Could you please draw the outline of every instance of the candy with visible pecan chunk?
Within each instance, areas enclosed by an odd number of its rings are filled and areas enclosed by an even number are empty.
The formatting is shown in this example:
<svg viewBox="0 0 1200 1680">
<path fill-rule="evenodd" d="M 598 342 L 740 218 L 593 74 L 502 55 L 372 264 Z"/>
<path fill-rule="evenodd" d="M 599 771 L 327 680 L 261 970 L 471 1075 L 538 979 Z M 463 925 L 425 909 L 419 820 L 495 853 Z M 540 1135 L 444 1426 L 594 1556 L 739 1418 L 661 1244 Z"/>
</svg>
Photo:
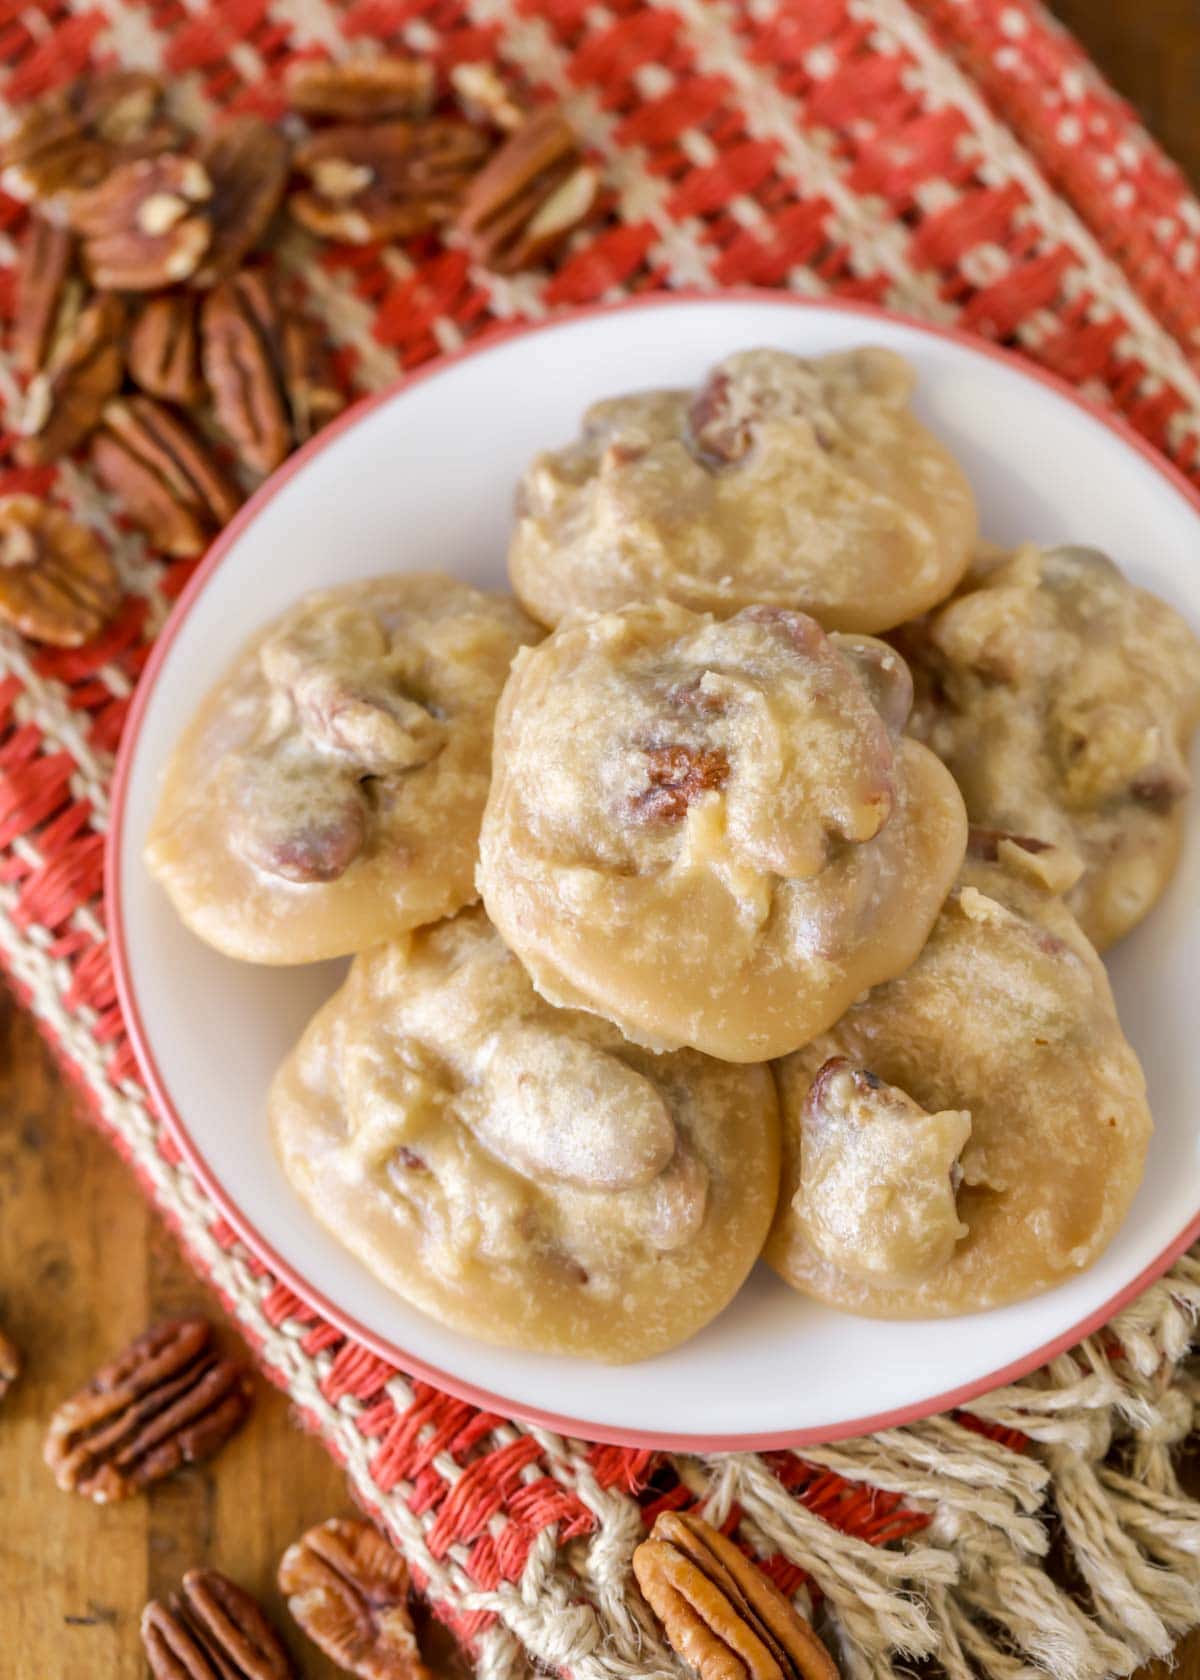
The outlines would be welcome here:
<svg viewBox="0 0 1200 1680">
<path fill-rule="evenodd" d="M 363 1680 L 428 1680 L 428 1671 L 421 1658 L 407 1607 L 409 1580 L 406 1561 L 372 1524 L 358 1519 L 332 1519 L 313 1528 L 287 1550 L 279 1566 L 279 1584 L 295 1620 L 314 1643 L 344 1669 Z"/>
<path fill-rule="evenodd" d="M 288 145 L 279 131 L 257 117 L 244 116 L 228 121 L 199 147 L 198 157 L 213 186 L 207 210 L 212 232 L 208 248 L 192 279 L 195 285 L 210 286 L 234 272 L 263 236 L 282 200 L 288 173 Z"/>
<path fill-rule="evenodd" d="M 577 137 L 560 112 L 552 107 L 534 113 L 508 140 L 472 182 L 456 221 L 480 262 L 500 273 L 512 273 L 551 257 L 592 211 L 600 184 L 595 168 L 583 161 Z"/>
<path fill-rule="evenodd" d="M 357 58 L 335 63 L 316 60 L 297 61 L 290 67 L 286 87 L 292 106 L 307 117 L 332 119 L 341 122 L 367 122 L 385 119 L 427 116 L 432 105 L 435 86 L 434 68 L 430 61 L 388 56 L 374 59 Z"/>
<path fill-rule="evenodd" d="M 134 397 L 110 403 L 104 412 L 103 424 L 92 443 L 91 460 L 98 477 L 121 502 L 121 507 L 164 553 L 177 557 L 198 556 L 240 505 L 240 494 L 182 415 L 147 397 Z"/>
<path fill-rule="evenodd" d="M 15 1345 L 4 1332 L 0 1329 L 0 1401 L 19 1375 L 21 1363 L 19 1352 Z"/>
<path fill-rule="evenodd" d="M 127 291 L 155 290 L 190 279 L 208 250 L 214 233 L 208 209 L 214 188 L 206 168 L 195 158 L 177 154 L 165 154 L 124 164 L 91 190 L 76 197 L 72 211 L 73 224 L 84 240 L 84 262 L 93 284 L 102 290 Z"/>
<path fill-rule="evenodd" d="M 221 1356 L 215 1346 L 211 1324 L 199 1318 L 165 1322 L 140 1335 L 52 1415 L 43 1453 L 60 1487 L 105 1503 L 127 1498 L 186 1464 L 203 1461 L 216 1453 L 244 1422 L 251 1404 L 250 1380 L 244 1365 Z"/>
<path fill-rule="evenodd" d="M 663 1512 L 657 1519 L 652 1534 L 633 1553 L 633 1569 L 644 1596 L 663 1624 L 672 1648 L 706 1680 L 837 1680 L 837 1670 L 821 1640 L 769 1578 L 725 1536 L 694 1513 Z"/>
<path fill-rule="evenodd" d="M 131 377 L 147 394 L 186 406 L 196 402 L 204 387 L 200 373 L 196 298 L 186 291 L 172 291 L 150 298 L 139 313 L 130 336 L 128 351 L 128 370 Z"/>
<path fill-rule="evenodd" d="M 30 384 L 22 424 L 21 458 L 34 465 L 55 460 L 77 446 L 96 427 L 104 408 L 121 383 L 124 367 L 123 339 L 126 316 L 121 300 L 111 296 L 95 298 L 54 343 L 45 369 Z"/>
<path fill-rule="evenodd" d="M 12 354 L 18 370 L 32 375 L 46 363 L 53 346 L 77 317 L 82 303 L 82 284 L 75 275 L 75 241 L 69 230 L 35 213 L 22 244 L 17 269 L 16 313 L 13 327 Z"/>
<path fill-rule="evenodd" d="M 93 533 L 64 513 L 29 495 L 15 495 L 0 499 L 0 616 L 29 638 L 55 646 L 76 647 L 93 638 L 114 611 L 120 598 L 119 580 L 113 563 Z"/>
<path fill-rule="evenodd" d="M 461 121 L 437 118 L 418 123 L 397 121 L 360 126 L 342 126 L 323 131 L 298 149 L 293 162 L 304 183 L 292 195 L 288 204 L 297 222 L 319 237 L 361 244 L 383 239 L 404 239 L 451 218 L 469 181 L 491 150 L 487 137 Z"/>
<path fill-rule="evenodd" d="M 221 1680 L 293 1680 L 295 1671 L 276 1631 L 251 1595 L 218 1571 L 194 1569 L 185 1573 L 179 1589 L 164 1600 L 149 1601 L 142 1613 L 139 1631 L 154 1680 L 209 1680 L 210 1675 Z"/>
<path fill-rule="evenodd" d="M 0 168 L 4 189 L 19 198 L 46 200 L 94 187 L 118 165 L 137 157 L 152 155 L 177 143 L 179 129 L 161 114 L 163 88 L 153 76 L 140 70 L 120 70 L 100 75 L 87 74 L 65 88 L 56 89 L 22 111 L 0 146 Z"/>
</svg>

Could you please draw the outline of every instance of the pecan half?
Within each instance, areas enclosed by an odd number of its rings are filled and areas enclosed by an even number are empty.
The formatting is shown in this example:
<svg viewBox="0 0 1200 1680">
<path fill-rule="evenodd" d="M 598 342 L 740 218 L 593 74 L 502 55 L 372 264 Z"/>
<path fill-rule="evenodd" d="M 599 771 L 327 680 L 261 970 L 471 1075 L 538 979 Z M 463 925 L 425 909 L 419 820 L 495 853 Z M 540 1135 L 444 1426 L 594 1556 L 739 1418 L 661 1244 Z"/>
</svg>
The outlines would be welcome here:
<svg viewBox="0 0 1200 1680">
<path fill-rule="evenodd" d="M 361 244 L 383 239 L 401 239 L 420 233 L 452 216 L 469 181 L 491 148 L 486 136 L 467 124 L 448 117 L 420 123 L 393 121 L 366 126 L 342 126 L 323 131 L 298 149 L 293 164 L 306 183 L 292 193 L 288 205 L 297 222 L 319 237 Z"/>
<path fill-rule="evenodd" d="M 114 565 L 94 534 L 63 512 L 30 495 L 13 495 L 0 500 L 0 616 L 29 638 L 55 646 L 76 647 L 93 638 L 115 610 L 120 598 L 120 583 Z"/>
<path fill-rule="evenodd" d="M 499 273 L 510 273 L 548 259 L 593 210 L 599 187 L 598 171 L 583 161 L 577 137 L 560 112 L 552 106 L 531 115 L 473 180 L 456 221 L 478 260 Z"/>
<path fill-rule="evenodd" d="M 664 1512 L 658 1517 L 651 1536 L 633 1552 L 633 1571 L 646 1600 L 662 1622 L 673 1649 L 707 1680 L 838 1680 L 837 1670 L 823 1643 L 774 1584 L 726 1537 L 693 1513 Z"/>
<path fill-rule="evenodd" d="M 198 556 L 240 505 L 240 495 L 183 416 L 148 397 L 135 396 L 109 403 L 92 444 L 91 461 L 98 476 L 121 503 L 122 511 L 144 530 L 155 547 L 174 557 Z"/>
<path fill-rule="evenodd" d="M 68 229 L 35 213 L 21 247 L 16 276 L 16 307 L 12 340 L 13 358 L 18 371 L 32 375 L 44 365 L 56 340 L 62 337 L 77 317 L 83 301 L 82 283 L 75 274 L 75 240 Z"/>
<path fill-rule="evenodd" d="M 728 779 L 730 767 L 726 754 L 719 748 L 699 748 L 679 742 L 651 746 L 645 749 L 648 762 L 648 786 L 631 800 L 632 814 L 638 819 L 649 822 L 670 823 L 682 820 L 691 804 L 705 792 L 722 788 Z"/>
<path fill-rule="evenodd" d="M 140 1623 L 141 1638 L 154 1680 L 267 1680 L 294 1680 L 295 1671 L 277 1632 L 252 1596 L 218 1571 L 193 1569 L 184 1574 L 179 1590 L 164 1600 L 152 1600 L 144 1608 Z"/>
<path fill-rule="evenodd" d="M 180 154 L 165 154 L 128 163 L 115 170 L 98 186 L 78 195 L 71 210 L 74 225 L 83 238 L 85 266 L 94 285 L 103 290 L 154 290 L 183 281 L 194 275 L 212 240 L 212 223 L 207 209 L 214 190 L 208 172 L 197 159 Z"/>
<path fill-rule="evenodd" d="M 207 210 L 212 232 L 208 249 L 192 280 L 195 285 L 210 286 L 233 273 L 264 235 L 283 198 L 288 174 L 288 144 L 279 131 L 255 116 L 243 116 L 227 122 L 199 147 L 198 157 L 212 184 L 212 193 Z"/>
<path fill-rule="evenodd" d="M 513 133 L 525 122 L 525 111 L 514 98 L 503 80 L 491 64 L 482 61 L 458 64 L 450 70 L 450 82 L 464 115 L 471 121 L 486 124 L 506 133 Z"/>
<path fill-rule="evenodd" d="M 19 1352 L 15 1345 L 4 1332 L 0 1329 L 0 1401 L 19 1375 L 21 1363 Z"/>
<path fill-rule="evenodd" d="M 291 416 L 294 442 L 298 445 L 308 440 L 343 409 L 345 401 L 334 379 L 327 345 L 315 323 L 290 310 L 284 312 L 280 324 L 280 363 Z"/>
<path fill-rule="evenodd" d="M 146 394 L 187 406 L 198 400 L 203 390 L 199 361 L 199 342 L 196 298 L 186 291 L 164 292 L 147 300 L 137 317 L 128 343 L 128 373 Z"/>
<path fill-rule="evenodd" d="M 199 1318 L 162 1323 L 139 1336 L 52 1415 L 43 1452 L 60 1488 L 80 1492 L 99 1504 L 124 1499 L 182 1466 L 210 1458 L 245 1421 L 252 1399 L 246 1367 L 217 1353 L 210 1324 Z"/>
<path fill-rule="evenodd" d="M 407 1606 L 409 1579 L 406 1561 L 372 1524 L 358 1519 L 332 1519 L 309 1530 L 283 1554 L 277 1577 L 293 1617 L 312 1641 L 344 1669 L 364 1680 L 428 1680 L 428 1671 L 420 1656 Z"/>
<path fill-rule="evenodd" d="M 149 156 L 178 143 L 179 128 L 162 115 L 163 88 L 151 74 L 136 70 L 120 70 L 100 75 L 89 73 L 66 87 L 54 91 L 22 111 L 0 146 L 0 169 L 4 188 L 18 198 L 44 200 L 94 187 L 119 164 L 140 156 Z"/>
<path fill-rule="evenodd" d="M 121 383 L 124 367 L 123 337 L 126 319 L 124 305 L 115 297 L 95 297 L 56 341 L 45 369 L 30 383 L 22 423 L 21 457 L 30 464 L 42 464 L 56 459 L 77 446 L 97 424 L 104 407 Z"/>
<path fill-rule="evenodd" d="M 289 69 L 286 86 L 291 106 L 307 117 L 357 123 L 393 118 L 423 117 L 432 107 L 435 88 L 435 71 L 430 61 L 388 56 L 370 59 L 359 58 L 336 62 L 317 60 L 295 61 Z"/>
</svg>

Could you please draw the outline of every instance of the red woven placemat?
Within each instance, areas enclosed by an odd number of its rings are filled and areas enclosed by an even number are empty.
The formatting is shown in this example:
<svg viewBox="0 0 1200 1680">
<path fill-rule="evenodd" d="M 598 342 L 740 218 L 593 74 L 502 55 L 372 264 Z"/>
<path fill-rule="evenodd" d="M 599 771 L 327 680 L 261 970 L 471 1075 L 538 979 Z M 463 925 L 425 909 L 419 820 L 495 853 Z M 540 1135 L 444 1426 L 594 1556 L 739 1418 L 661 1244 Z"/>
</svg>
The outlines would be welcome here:
<svg viewBox="0 0 1200 1680">
<path fill-rule="evenodd" d="M 159 1130 L 140 1083 L 116 1000 L 100 891 L 112 758 L 147 649 L 190 570 L 152 553 L 80 467 L 25 470 L 13 464 L 11 429 L 0 438 L 0 492 L 31 488 L 73 508 L 110 542 L 128 587 L 124 610 L 100 640 L 79 653 L 32 652 L 11 636 L 0 642 L 0 958 L 111 1134 L 279 1381 L 343 1463 L 359 1496 L 389 1525 L 440 1613 L 473 1645 L 483 1675 L 516 1676 L 536 1662 L 593 1679 L 682 1672 L 630 1587 L 629 1554 L 657 1508 L 700 1500 L 826 1620 L 848 1674 L 888 1676 L 901 1655 L 937 1655 L 948 1674 L 1102 1680 L 1162 1651 L 1200 1618 L 1199 1511 L 1178 1490 L 1170 1450 L 1191 1428 L 1195 1388 L 1185 1363 L 1200 1297 L 1200 1266 L 1186 1259 L 1106 1334 L 963 1413 L 824 1450 L 700 1459 L 586 1445 L 487 1415 L 400 1374 L 323 1322 L 242 1248 Z M 203 121 L 215 106 L 279 113 L 281 74 L 292 58 L 370 43 L 429 55 L 441 68 L 485 57 L 541 95 L 561 98 L 604 167 L 612 208 L 549 272 L 496 280 L 432 237 L 385 249 L 317 249 L 293 235 L 280 257 L 331 336 L 347 387 L 367 391 L 499 322 L 662 285 L 752 284 L 865 298 L 1004 341 L 1116 407 L 1195 479 L 1200 411 L 1200 205 L 1071 41 L 1029 0 L 748 0 L 736 6 L 685 0 L 213 0 L 98 0 L 25 6 L 0 2 L 0 93 L 17 103 L 90 68 L 120 61 L 162 70 L 183 109 Z M 0 318 L 12 319 L 12 248 L 26 211 L 0 196 Z M 1049 1519 L 1074 1564 L 1087 1612 L 1045 1574 Z M 0 359 L 0 395 L 12 427 L 15 379 Z"/>
</svg>

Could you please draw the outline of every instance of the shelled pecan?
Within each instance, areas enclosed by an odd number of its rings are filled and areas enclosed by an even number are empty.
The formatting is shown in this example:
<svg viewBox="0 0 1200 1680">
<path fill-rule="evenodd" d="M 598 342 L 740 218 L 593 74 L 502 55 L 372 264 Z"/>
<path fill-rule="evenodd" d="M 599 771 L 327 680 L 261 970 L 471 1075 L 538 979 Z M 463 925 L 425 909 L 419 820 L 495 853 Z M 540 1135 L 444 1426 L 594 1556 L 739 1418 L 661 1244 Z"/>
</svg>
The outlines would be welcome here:
<svg viewBox="0 0 1200 1680">
<path fill-rule="evenodd" d="M 489 125 L 505 133 L 512 133 L 521 127 L 525 120 L 525 112 L 494 67 L 486 62 L 466 62 L 454 66 L 450 72 L 450 82 L 464 115 L 471 121 Z"/>
<path fill-rule="evenodd" d="M 245 1421 L 252 1397 L 246 1367 L 220 1355 L 215 1347 L 211 1325 L 200 1318 L 160 1323 L 137 1338 L 52 1415 L 43 1454 L 59 1486 L 103 1503 L 124 1499 L 184 1465 L 211 1457 Z"/>
<path fill-rule="evenodd" d="M 128 373 L 135 383 L 149 395 L 186 406 L 198 401 L 203 389 L 199 360 L 198 310 L 196 296 L 186 291 L 170 291 L 149 298 L 138 314 L 128 341 Z"/>
<path fill-rule="evenodd" d="M 103 290 L 124 291 L 154 290 L 190 279 L 208 250 L 214 233 L 208 207 L 214 191 L 206 168 L 195 158 L 180 154 L 164 154 L 121 165 L 97 186 L 77 196 L 72 207 L 73 224 L 82 237 L 85 266 L 94 285 Z"/>
<path fill-rule="evenodd" d="M 277 1576 L 293 1617 L 312 1641 L 344 1669 L 363 1680 L 429 1680 L 429 1673 L 421 1658 L 407 1606 L 409 1579 L 406 1561 L 372 1524 L 358 1519 L 332 1519 L 309 1530 L 283 1555 Z"/>
<path fill-rule="evenodd" d="M 205 302 L 202 314 L 202 362 L 218 421 L 229 436 L 243 461 L 257 471 L 268 473 L 340 407 L 340 397 L 321 361 L 319 341 L 309 325 L 278 305 L 269 282 L 260 271 L 246 270 L 215 288 Z"/>
<path fill-rule="evenodd" d="M 140 1631 L 149 1666 L 156 1680 L 294 1680 L 295 1672 L 280 1637 L 253 1597 L 218 1571 L 194 1569 L 184 1575 L 179 1589 L 164 1600 L 151 1600 L 142 1612 Z"/>
<path fill-rule="evenodd" d="M 0 1329 L 0 1401 L 19 1375 L 21 1364 L 20 1356 L 17 1347 L 4 1332 Z"/>
<path fill-rule="evenodd" d="M 429 61 L 391 56 L 375 58 L 353 58 L 337 62 L 321 60 L 298 60 L 291 65 L 287 78 L 287 92 L 291 106 L 306 117 L 354 123 L 427 116 L 432 106 L 435 88 L 434 67 Z"/>
<path fill-rule="evenodd" d="M 118 165 L 137 157 L 149 156 L 178 143 L 180 130 L 162 114 L 163 88 L 153 75 L 137 70 L 119 70 L 101 74 L 87 74 L 64 88 L 54 90 L 20 112 L 0 145 L 0 184 L 18 198 L 44 200 L 94 187 Z"/>
<path fill-rule="evenodd" d="M 599 190 L 598 172 L 583 160 L 577 137 L 559 110 L 550 106 L 530 116 L 472 181 L 456 220 L 478 260 L 499 273 L 510 273 L 546 260 L 591 213 Z"/>
<path fill-rule="evenodd" d="M 376 240 L 407 238 L 452 217 L 467 185 L 491 149 L 487 137 L 468 124 L 452 118 L 434 118 L 424 122 L 392 121 L 360 126 L 341 126 L 321 131 L 298 149 L 292 162 L 304 182 L 291 195 L 288 205 L 297 222 L 319 237 L 363 244 Z"/>
<path fill-rule="evenodd" d="M 126 316 L 124 304 L 113 296 L 95 297 L 53 344 L 46 367 L 30 383 L 22 423 L 21 458 L 34 465 L 58 459 L 83 441 L 98 422 L 105 405 L 120 386 L 124 369 L 123 340 Z"/>
<path fill-rule="evenodd" d="M 230 119 L 199 145 L 197 157 L 213 186 L 207 209 L 212 239 L 193 277 L 193 284 L 209 286 L 233 273 L 266 232 L 282 200 L 288 176 L 288 145 L 281 132 L 255 116 L 243 116 Z"/>
<path fill-rule="evenodd" d="M 68 229 L 40 215 L 33 214 L 21 247 L 16 274 L 16 307 L 12 340 L 12 355 L 19 372 L 31 374 L 39 370 L 47 360 L 52 346 L 76 318 L 84 300 L 82 283 L 75 274 L 75 239 Z"/>
<path fill-rule="evenodd" d="M 0 617 L 32 639 L 56 646 L 76 647 L 91 639 L 114 612 L 120 597 L 119 580 L 113 563 L 95 535 L 66 514 L 31 495 L 13 495 L 0 499 Z M 0 1378 L 2 1382 L 3 1350 L 0 1346 Z"/>
<path fill-rule="evenodd" d="M 662 1512 L 650 1536 L 633 1553 L 633 1570 L 644 1596 L 663 1624 L 672 1648 L 706 1680 L 837 1680 L 837 1669 L 820 1639 L 773 1583 L 725 1536 L 693 1513 Z"/>
<path fill-rule="evenodd" d="M 240 494 L 182 415 L 149 397 L 134 396 L 109 403 L 92 444 L 91 460 L 98 477 L 120 502 L 122 510 L 145 531 L 152 544 L 167 555 L 190 558 L 202 553 L 214 535 L 230 520 L 240 504 Z"/>
</svg>

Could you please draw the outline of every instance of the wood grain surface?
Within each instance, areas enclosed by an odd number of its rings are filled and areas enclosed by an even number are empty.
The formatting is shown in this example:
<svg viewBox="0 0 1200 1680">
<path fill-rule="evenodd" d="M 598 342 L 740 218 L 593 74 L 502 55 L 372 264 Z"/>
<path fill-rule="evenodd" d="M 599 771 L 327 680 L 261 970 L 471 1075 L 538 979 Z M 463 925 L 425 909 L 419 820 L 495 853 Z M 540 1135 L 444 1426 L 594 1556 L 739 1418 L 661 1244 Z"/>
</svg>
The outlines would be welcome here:
<svg viewBox="0 0 1200 1680">
<path fill-rule="evenodd" d="M 75 1094 L 54 1068 L 29 1018 L 0 992 L 0 1319 L 23 1350 L 26 1369 L 0 1410 L 0 1677 L 4 1680 L 124 1680 L 144 1674 L 136 1623 L 146 1598 L 169 1591 L 186 1568 L 199 1563 L 221 1568 L 260 1596 L 285 1635 L 306 1680 L 330 1680 L 337 1671 L 290 1625 L 273 1583 L 279 1554 L 308 1524 L 352 1509 L 342 1474 L 318 1443 L 292 1425 L 284 1398 L 260 1381 L 252 1422 L 212 1465 L 188 1470 L 141 1498 L 106 1509 L 57 1491 L 40 1455 L 47 1415 L 103 1360 L 153 1319 L 198 1310 L 222 1318 L 215 1300 L 190 1272 L 115 1153 L 83 1120 Z M 1078 34 L 1115 84 L 1137 104 L 1148 126 L 1200 180 L 1200 127 L 1195 116 L 1200 73 L 1199 0 L 1058 0 L 1052 8 Z M 444 1634 L 423 1628 L 438 1673 L 459 1676 L 463 1666 Z M 1200 1680 L 1199 1637 L 1182 1646 L 1176 1680 Z"/>
</svg>

